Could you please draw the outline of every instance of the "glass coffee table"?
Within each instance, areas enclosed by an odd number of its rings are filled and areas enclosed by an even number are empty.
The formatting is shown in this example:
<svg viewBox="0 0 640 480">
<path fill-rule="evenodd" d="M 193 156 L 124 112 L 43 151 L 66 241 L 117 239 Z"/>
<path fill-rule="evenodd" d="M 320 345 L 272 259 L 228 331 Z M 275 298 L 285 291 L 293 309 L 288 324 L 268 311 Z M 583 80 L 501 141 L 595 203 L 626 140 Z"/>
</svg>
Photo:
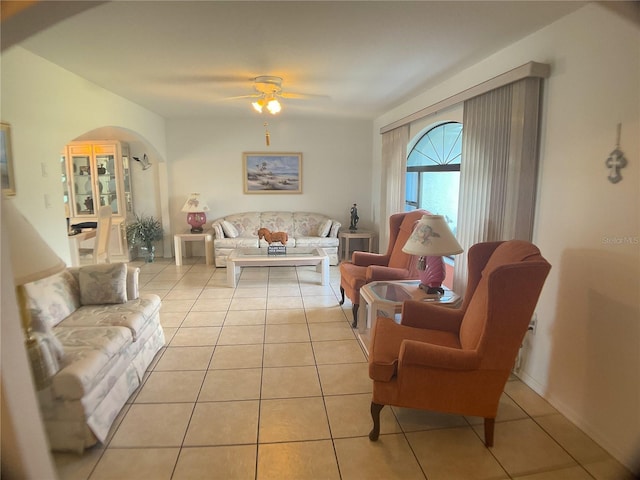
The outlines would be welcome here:
<svg viewBox="0 0 640 480">
<path fill-rule="evenodd" d="M 316 270 L 320 273 L 321 285 L 329 285 L 329 257 L 323 248 L 311 247 L 306 248 L 302 247 L 293 247 L 287 249 L 286 254 L 275 254 L 271 255 L 267 253 L 267 248 L 241 248 L 233 250 L 227 258 L 227 283 L 229 287 L 235 288 L 237 277 L 242 267 L 267 266 L 297 266 L 316 265 Z"/>
<path fill-rule="evenodd" d="M 419 288 L 420 280 L 410 280 L 406 281 L 384 281 L 372 282 L 360 288 L 360 307 L 358 311 L 358 335 L 363 346 L 367 352 L 370 339 L 370 334 L 375 324 L 376 318 L 380 316 L 396 319 L 397 315 L 401 313 L 402 305 L 405 300 L 413 300 L 440 305 L 451 308 L 458 308 L 462 302 L 461 297 L 454 292 L 444 287 L 444 294 L 428 294 L 423 290 Z"/>
</svg>

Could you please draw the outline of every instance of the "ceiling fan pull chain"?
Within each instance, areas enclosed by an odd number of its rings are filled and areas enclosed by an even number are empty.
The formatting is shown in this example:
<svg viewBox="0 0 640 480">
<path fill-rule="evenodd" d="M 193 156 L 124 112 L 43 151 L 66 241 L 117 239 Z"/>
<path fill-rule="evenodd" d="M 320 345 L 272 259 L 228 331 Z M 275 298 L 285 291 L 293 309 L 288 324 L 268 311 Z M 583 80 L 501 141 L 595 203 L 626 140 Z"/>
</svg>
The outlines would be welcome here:
<svg viewBox="0 0 640 480">
<path fill-rule="evenodd" d="M 268 123 L 266 122 L 264 123 L 265 131 L 265 136 L 266 146 L 270 146 L 270 134 L 267 127 L 268 127 Z"/>
</svg>

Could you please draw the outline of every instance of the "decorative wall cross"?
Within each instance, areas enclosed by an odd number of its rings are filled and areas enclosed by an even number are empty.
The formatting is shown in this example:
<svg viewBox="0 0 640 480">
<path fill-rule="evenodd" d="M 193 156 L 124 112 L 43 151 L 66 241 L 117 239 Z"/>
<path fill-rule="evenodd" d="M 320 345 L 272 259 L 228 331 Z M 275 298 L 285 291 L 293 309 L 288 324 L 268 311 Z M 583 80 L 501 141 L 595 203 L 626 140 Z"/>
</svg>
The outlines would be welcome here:
<svg viewBox="0 0 640 480">
<path fill-rule="evenodd" d="M 619 148 L 620 142 L 621 124 L 618 124 L 617 129 L 617 138 L 616 147 L 610 154 L 605 163 L 609 171 L 608 178 L 610 182 L 615 184 L 622 180 L 622 176 L 620 172 L 621 169 L 627 166 L 627 161 L 623 153 Z"/>
</svg>

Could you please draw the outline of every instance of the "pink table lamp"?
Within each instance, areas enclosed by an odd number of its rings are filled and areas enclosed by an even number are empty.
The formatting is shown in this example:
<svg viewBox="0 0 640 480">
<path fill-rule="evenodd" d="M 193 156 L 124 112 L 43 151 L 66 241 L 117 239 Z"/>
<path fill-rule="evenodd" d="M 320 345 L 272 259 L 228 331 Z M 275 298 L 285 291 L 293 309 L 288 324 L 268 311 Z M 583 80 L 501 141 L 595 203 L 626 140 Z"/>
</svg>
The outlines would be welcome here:
<svg viewBox="0 0 640 480">
<path fill-rule="evenodd" d="M 417 223 L 410 237 L 402 249 L 406 253 L 419 256 L 418 268 L 421 272 L 420 277 L 421 282 L 420 288 L 431 294 L 443 294 L 444 291 L 441 286 L 446 274 L 443 256 L 459 254 L 463 251 L 447 224 L 443 215 L 424 215 Z"/>
<path fill-rule="evenodd" d="M 199 199 L 200 193 L 191 193 L 181 210 L 183 212 L 187 212 L 187 223 L 192 226 L 191 233 L 203 233 L 203 226 L 206 222 L 206 216 L 205 212 L 209 211 L 208 205 L 203 201 Z"/>
</svg>

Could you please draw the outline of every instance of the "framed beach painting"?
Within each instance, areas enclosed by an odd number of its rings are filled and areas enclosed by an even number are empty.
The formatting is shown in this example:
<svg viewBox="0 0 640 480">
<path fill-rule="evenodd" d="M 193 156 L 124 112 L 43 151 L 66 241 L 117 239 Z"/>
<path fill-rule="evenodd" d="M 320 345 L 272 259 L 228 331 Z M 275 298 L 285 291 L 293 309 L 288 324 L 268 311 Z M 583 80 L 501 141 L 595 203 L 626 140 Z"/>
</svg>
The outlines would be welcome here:
<svg viewBox="0 0 640 480">
<path fill-rule="evenodd" d="M 243 186 L 245 194 L 302 194 L 302 153 L 257 153 L 243 153 Z"/>
<path fill-rule="evenodd" d="M 11 143 L 10 126 L 9 124 L 2 122 L 0 125 L 0 174 L 2 193 L 6 195 L 15 195 L 15 184 L 13 166 Z"/>
</svg>

